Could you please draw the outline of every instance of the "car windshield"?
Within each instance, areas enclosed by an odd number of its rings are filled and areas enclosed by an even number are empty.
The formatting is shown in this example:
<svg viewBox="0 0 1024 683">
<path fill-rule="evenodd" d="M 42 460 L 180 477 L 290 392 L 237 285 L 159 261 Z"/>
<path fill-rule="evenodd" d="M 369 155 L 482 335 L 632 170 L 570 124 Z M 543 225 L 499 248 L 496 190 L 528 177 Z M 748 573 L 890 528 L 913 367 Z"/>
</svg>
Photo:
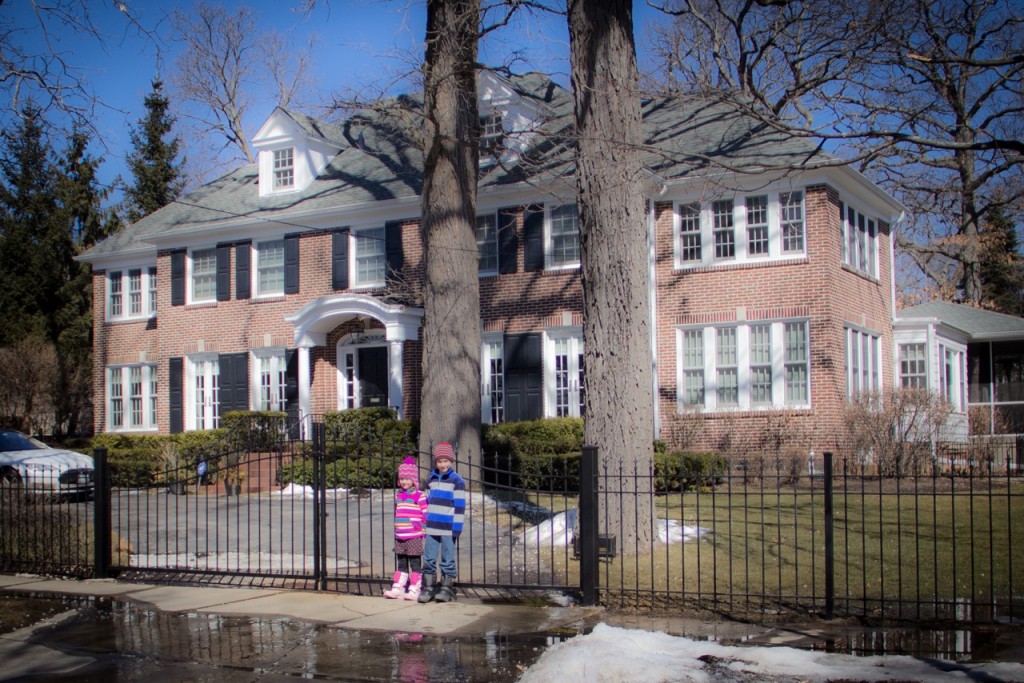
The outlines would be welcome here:
<svg viewBox="0 0 1024 683">
<path fill-rule="evenodd" d="M 48 447 L 37 440 L 20 433 L 9 431 L 0 431 L 0 452 L 32 450 L 44 449 Z"/>
</svg>

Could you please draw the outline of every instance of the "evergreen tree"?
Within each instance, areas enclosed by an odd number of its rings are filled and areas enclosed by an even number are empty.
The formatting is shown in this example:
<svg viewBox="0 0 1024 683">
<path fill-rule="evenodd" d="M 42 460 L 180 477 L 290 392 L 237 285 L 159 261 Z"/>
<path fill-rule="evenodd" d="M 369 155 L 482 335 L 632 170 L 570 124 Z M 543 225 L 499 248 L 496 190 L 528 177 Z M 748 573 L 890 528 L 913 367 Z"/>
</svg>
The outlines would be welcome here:
<svg viewBox="0 0 1024 683">
<path fill-rule="evenodd" d="M 0 328 L 0 346 L 8 346 L 27 337 L 47 338 L 50 332 L 46 314 L 48 299 L 53 292 L 48 251 L 54 247 L 53 226 L 60 223 L 53 208 L 57 205 L 56 177 L 52 149 L 44 134 L 44 124 L 38 107 L 29 105 L 22 109 L 20 117 L 13 128 L 3 132 L 3 150 L 0 154 L 0 272 L 4 272 L 5 284 L 0 290 L 0 316 L 5 322 Z"/>
<path fill-rule="evenodd" d="M 182 162 L 177 159 L 181 144 L 180 138 L 176 136 L 170 138 L 176 118 L 169 113 L 169 101 L 163 92 L 163 83 L 158 79 L 152 82 L 152 90 L 144 101 L 146 113 L 131 134 L 133 149 L 127 160 L 134 181 L 126 190 L 127 221 L 134 222 L 177 199 L 183 188 Z"/>
<path fill-rule="evenodd" d="M 1024 259 L 1017 236 L 1015 223 L 1006 212 L 1000 208 L 994 208 L 987 213 L 982 233 L 983 255 L 981 266 L 982 304 L 985 308 L 1013 315 L 1024 316 Z"/>
</svg>

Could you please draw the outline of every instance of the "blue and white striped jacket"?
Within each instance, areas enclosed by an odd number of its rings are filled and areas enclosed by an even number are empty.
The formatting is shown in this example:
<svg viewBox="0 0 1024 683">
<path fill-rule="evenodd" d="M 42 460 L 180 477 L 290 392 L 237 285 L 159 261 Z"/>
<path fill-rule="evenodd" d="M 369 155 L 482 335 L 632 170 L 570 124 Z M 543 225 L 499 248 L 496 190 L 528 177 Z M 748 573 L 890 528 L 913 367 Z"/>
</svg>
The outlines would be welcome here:
<svg viewBox="0 0 1024 683">
<path fill-rule="evenodd" d="M 457 539 L 462 532 L 466 505 L 466 488 L 464 479 L 452 469 L 443 475 L 435 468 L 430 474 L 427 485 L 427 510 L 425 530 L 427 535 L 440 536 L 452 536 Z"/>
</svg>

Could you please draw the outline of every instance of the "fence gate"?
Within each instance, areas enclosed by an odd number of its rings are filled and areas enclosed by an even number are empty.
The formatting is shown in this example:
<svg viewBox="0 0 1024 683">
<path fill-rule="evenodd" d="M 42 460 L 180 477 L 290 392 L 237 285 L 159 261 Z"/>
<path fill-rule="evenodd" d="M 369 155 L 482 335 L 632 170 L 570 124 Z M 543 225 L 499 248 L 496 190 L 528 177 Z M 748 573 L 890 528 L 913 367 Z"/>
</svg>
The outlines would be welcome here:
<svg viewBox="0 0 1024 683">
<path fill-rule="evenodd" d="M 99 448 L 95 458 L 99 472 L 95 504 L 96 526 L 96 573 L 152 580 L 186 580 L 225 584 L 307 588 L 376 596 L 389 583 L 394 569 L 393 540 L 394 505 L 397 465 L 411 454 L 421 463 L 421 488 L 426 486 L 430 454 L 411 452 L 407 444 L 367 436 L 355 430 L 334 429 L 317 420 L 307 423 L 301 438 L 285 438 L 283 433 L 252 428 L 231 432 L 214 444 L 169 458 L 160 472 L 148 479 L 113 467 L 114 486 L 104 485 L 111 470 L 106 454 Z M 566 477 L 537 477 L 525 482 L 510 465 L 492 457 L 472 472 L 460 471 L 467 483 L 467 514 L 458 547 L 459 585 L 462 591 L 481 598 L 506 600 L 548 592 L 580 592 L 580 564 L 571 542 L 578 491 L 572 490 Z"/>
</svg>

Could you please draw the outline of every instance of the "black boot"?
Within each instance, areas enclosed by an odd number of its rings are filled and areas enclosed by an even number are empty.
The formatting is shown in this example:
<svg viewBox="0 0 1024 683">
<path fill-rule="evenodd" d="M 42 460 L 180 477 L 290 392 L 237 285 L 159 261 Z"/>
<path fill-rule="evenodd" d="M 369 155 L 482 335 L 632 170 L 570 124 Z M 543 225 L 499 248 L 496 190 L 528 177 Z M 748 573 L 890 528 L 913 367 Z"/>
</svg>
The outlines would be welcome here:
<svg viewBox="0 0 1024 683">
<path fill-rule="evenodd" d="M 428 603 L 435 598 L 438 588 L 436 584 L 436 576 L 433 574 L 422 574 L 422 589 L 418 599 L 418 603 Z"/>
<path fill-rule="evenodd" d="M 440 581 L 439 587 L 434 598 L 439 602 L 449 602 L 455 600 L 455 593 L 454 582 L 455 578 L 450 576 L 442 575 Z"/>
</svg>

